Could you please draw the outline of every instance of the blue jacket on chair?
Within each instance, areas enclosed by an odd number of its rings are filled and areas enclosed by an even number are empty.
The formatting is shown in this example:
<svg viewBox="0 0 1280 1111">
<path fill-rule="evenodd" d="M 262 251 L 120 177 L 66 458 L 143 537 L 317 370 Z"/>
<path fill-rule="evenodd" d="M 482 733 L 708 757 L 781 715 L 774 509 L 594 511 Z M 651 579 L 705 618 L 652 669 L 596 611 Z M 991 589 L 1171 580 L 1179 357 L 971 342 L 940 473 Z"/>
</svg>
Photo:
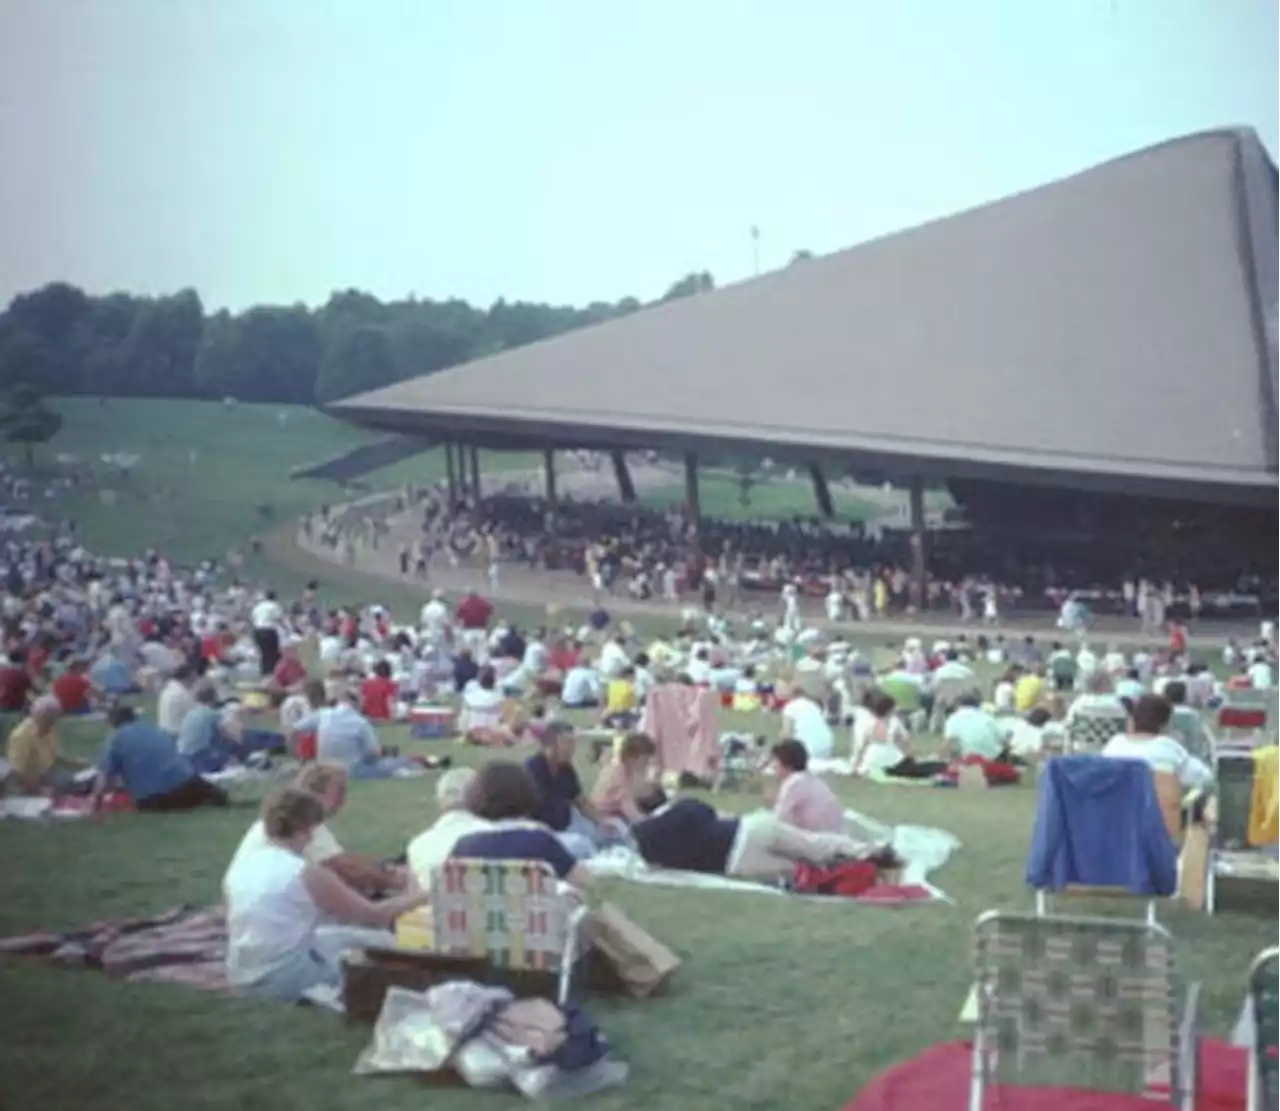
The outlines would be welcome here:
<svg viewBox="0 0 1280 1111">
<path fill-rule="evenodd" d="M 1037 812 L 1026 870 L 1027 882 L 1036 889 L 1058 891 L 1070 885 L 1119 887 L 1139 896 L 1171 895 L 1177 890 L 1177 850 L 1166 829 L 1155 788 L 1152 770 L 1146 762 L 1093 755 L 1076 755 L 1051 759 L 1041 775 Z"/>
</svg>

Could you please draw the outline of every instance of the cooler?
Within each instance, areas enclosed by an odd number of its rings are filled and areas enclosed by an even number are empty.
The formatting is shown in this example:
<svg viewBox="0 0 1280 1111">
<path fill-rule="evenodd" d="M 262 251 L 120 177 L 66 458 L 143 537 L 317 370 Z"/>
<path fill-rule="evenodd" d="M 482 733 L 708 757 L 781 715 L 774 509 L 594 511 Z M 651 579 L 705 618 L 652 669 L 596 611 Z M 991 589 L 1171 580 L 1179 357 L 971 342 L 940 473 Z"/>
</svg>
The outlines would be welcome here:
<svg viewBox="0 0 1280 1111">
<path fill-rule="evenodd" d="M 453 709 L 447 706 L 421 705 L 412 706 L 408 714 L 411 735 L 417 740 L 435 740 L 453 737 L 456 732 L 456 715 Z"/>
</svg>

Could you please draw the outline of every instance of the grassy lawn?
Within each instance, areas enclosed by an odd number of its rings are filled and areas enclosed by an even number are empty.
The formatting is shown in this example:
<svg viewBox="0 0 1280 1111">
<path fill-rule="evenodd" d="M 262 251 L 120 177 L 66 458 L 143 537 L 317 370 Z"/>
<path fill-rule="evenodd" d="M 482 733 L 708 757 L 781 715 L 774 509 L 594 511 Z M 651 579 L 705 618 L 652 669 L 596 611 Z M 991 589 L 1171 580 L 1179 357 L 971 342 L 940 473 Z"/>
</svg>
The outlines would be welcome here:
<svg viewBox="0 0 1280 1111">
<path fill-rule="evenodd" d="M 92 471 L 93 487 L 32 506 L 36 514 L 75 518 L 91 551 L 110 556 L 131 556 L 156 546 L 182 563 L 223 556 L 271 525 L 257 513 L 257 506 L 270 505 L 276 522 L 288 522 L 344 497 L 335 483 L 289 479 L 290 470 L 323 462 L 381 436 L 334 420 L 309 408 L 186 401 L 113 400 L 104 408 L 94 399 L 59 400 L 57 407 L 64 420 L 63 429 L 36 461 L 42 469 Z M 363 480 L 377 491 L 440 478 L 444 472 L 443 452 L 432 451 L 376 472 Z M 531 455 L 484 453 L 481 466 L 489 470 L 532 466 Z M 127 476 L 103 461 L 101 456 L 124 453 L 142 457 Z M 115 491 L 115 504 L 105 504 L 99 490 Z M 78 461 L 63 468 L 56 462 L 60 454 Z"/>
<path fill-rule="evenodd" d="M 820 516 L 808 475 L 792 480 L 780 475 L 753 485 L 749 494 L 749 505 L 742 504 L 740 480 L 733 474 L 709 469 L 701 474 L 699 482 L 699 498 L 701 510 L 706 516 L 727 520 L 754 520 L 808 518 Z M 882 507 L 865 488 L 850 488 L 832 481 L 830 492 L 837 520 L 859 521 L 881 516 Z M 681 483 L 654 487 L 639 493 L 641 502 L 658 508 L 684 505 L 685 486 Z M 946 493 L 927 491 L 926 507 L 942 509 L 953 503 Z"/>
<path fill-rule="evenodd" d="M 841 1106 L 875 1071 L 932 1043 L 964 1036 L 956 1017 L 968 988 L 970 923 L 986 908 L 1030 908 L 1022 874 L 1034 805 L 1033 787 L 978 793 L 840 784 L 848 803 L 882 820 L 940 826 L 959 836 L 964 846 L 935 880 L 958 904 L 892 911 L 803 904 L 754 895 L 606 885 L 606 894 L 686 960 L 668 995 L 642 1004 L 592 1000 L 590 1006 L 633 1070 L 625 1089 L 591 1102 L 604 1110 L 755 1108 L 771 1111 L 823 1111 Z M 95 973 L 65 972 L 0 961 L 0 1111 L 55 1108 L 133 1111 L 237 1107 L 249 1111 L 396 1111 L 513 1106 L 515 1097 L 422 1089 L 413 1079 L 356 1079 L 349 1072 L 368 1035 L 322 1013 L 210 996 L 170 986 L 117 984 Z M 87 547 L 109 554 L 134 554 L 154 544 L 187 561 L 225 552 L 264 530 L 254 506 L 271 503 L 282 522 L 341 496 L 333 485 L 289 481 L 289 468 L 328 459 L 371 437 L 308 411 L 291 409 L 282 424 L 276 408 L 192 403 L 75 401 L 59 405 L 67 424 L 47 454 L 74 454 L 103 476 L 102 452 L 133 452 L 143 457 L 115 506 L 102 506 L 95 491 L 37 508 L 80 520 Z M 61 927 L 219 900 L 221 876 L 252 812 L 235 810 L 179 816 L 121 816 L 63 826 L 0 822 L 0 934 Z M 1182 975 L 1204 984 L 1204 1030 L 1225 1036 L 1233 1022 L 1252 955 L 1276 938 L 1275 904 L 1244 906 L 1226 890 L 1223 911 L 1213 920 L 1167 907 L 1163 917 L 1178 939 Z M 356 785 L 335 830 L 351 848 L 390 856 L 435 818 L 433 779 Z M 294 592 L 307 578 L 322 578 L 326 600 L 383 601 L 398 610 L 420 605 L 422 591 L 369 580 L 275 544 L 246 573 Z M 777 483 L 755 489 L 753 515 L 812 513 L 806 485 Z M 371 484 L 382 489 L 441 473 L 441 457 L 433 453 L 372 476 Z M 707 513 L 740 514 L 736 483 L 708 478 L 702 489 Z M 97 752 L 103 727 L 75 722 L 64 729 L 66 748 L 85 757 Z M 503 607 L 524 624 L 542 623 L 546 614 L 531 607 Z M 485 455 L 485 467 L 530 465 L 520 457 Z M 743 811 L 758 800 L 729 795 L 721 805 Z M 404 729 L 388 728 L 387 740 L 412 749 Z M 733 726 L 777 728 L 773 717 Z"/>
<path fill-rule="evenodd" d="M 975 793 L 844 784 L 848 803 L 883 820 L 941 826 L 960 836 L 964 846 L 933 879 L 958 902 L 896 911 L 804 904 L 752 894 L 666 890 L 610 882 L 604 892 L 686 961 L 667 995 L 644 1003 L 591 1000 L 589 1005 L 633 1070 L 625 1089 L 591 1101 L 600 1109 L 745 1108 L 821 1111 L 842 1106 L 877 1070 L 934 1042 L 964 1036 L 956 1017 L 967 990 L 970 924 L 985 908 L 1029 908 L 1022 874 L 1035 794 L 1030 787 Z M 0 964 L 0 1107 L 162 1111 L 208 1108 L 413 1111 L 514 1106 L 514 1097 L 422 1089 L 413 1079 L 358 1079 L 349 1072 L 368 1034 L 326 1014 L 206 995 L 173 986 L 117 984 L 94 972 L 55 971 L 9 960 Z M 221 874 L 252 813 L 235 810 L 179 816 L 114 815 L 99 822 L 46 826 L 7 821 L 0 828 L 0 933 L 60 927 L 218 900 Z M 1253 955 L 1276 938 L 1274 903 L 1252 908 L 1226 895 L 1226 909 L 1213 919 L 1167 907 L 1162 916 L 1177 938 L 1181 975 L 1204 982 L 1204 1030 L 1228 1034 L 1242 996 L 1244 973 Z M 389 856 L 434 818 L 433 778 L 357 785 L 334 827 L 349 847 Z M 78 723 L 66 731 L 68 747 L 87 756 L 97 749 L 100 727 Z M 754 803 L 746 796 L 721 796 L 723 805 L 742 811 Z M 412 748 L 403 730 L 390 727 L 387 738 Z"/>
</svg>

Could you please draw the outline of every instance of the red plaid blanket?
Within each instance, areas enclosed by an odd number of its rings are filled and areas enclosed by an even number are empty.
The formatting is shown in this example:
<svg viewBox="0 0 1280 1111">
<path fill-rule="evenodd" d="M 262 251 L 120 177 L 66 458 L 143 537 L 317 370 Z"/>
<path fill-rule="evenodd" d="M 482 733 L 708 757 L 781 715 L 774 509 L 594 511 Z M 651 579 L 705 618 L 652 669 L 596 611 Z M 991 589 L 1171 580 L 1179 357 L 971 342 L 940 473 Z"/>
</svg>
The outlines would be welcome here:
<svg viewBox="0 0 1280 1111">
<path fill-rule="evenodd" d="M 0 939 L 0 956 L 14 955 L 36 957 L 61 966 L 96 968 L 112 976 L 136 982 L 170 982 L 213 991 L 226 991 L 225 962 L 227 939 L 225 916 L 221 907 L 203 909 L 180 907 L 155 917 L 96 924 L 63 933 L 37 933 Z"/>
</svg>

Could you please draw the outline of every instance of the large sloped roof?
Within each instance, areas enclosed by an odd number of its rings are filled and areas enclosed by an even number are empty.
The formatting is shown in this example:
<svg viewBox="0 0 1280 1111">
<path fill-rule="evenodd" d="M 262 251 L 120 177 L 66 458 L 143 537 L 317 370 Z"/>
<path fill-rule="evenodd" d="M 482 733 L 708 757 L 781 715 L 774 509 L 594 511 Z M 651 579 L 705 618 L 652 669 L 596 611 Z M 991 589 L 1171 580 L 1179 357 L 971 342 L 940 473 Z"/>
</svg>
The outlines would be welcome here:
<svg viewBox="0 0 1280 1111">
<path fill-rule="evenodd" d="M 332 407 L 336 415 L 385 428 L 625 446 L 765 442 L 781 453 L 905 465 L 939 476 L 1018 470 L 1178 484 L 1276 489 L 1277 172 L 1253 131 L 1223 130 L 1174 140 L 1005 200 L 734 285 L 348 399 Z"/>
</svg>

